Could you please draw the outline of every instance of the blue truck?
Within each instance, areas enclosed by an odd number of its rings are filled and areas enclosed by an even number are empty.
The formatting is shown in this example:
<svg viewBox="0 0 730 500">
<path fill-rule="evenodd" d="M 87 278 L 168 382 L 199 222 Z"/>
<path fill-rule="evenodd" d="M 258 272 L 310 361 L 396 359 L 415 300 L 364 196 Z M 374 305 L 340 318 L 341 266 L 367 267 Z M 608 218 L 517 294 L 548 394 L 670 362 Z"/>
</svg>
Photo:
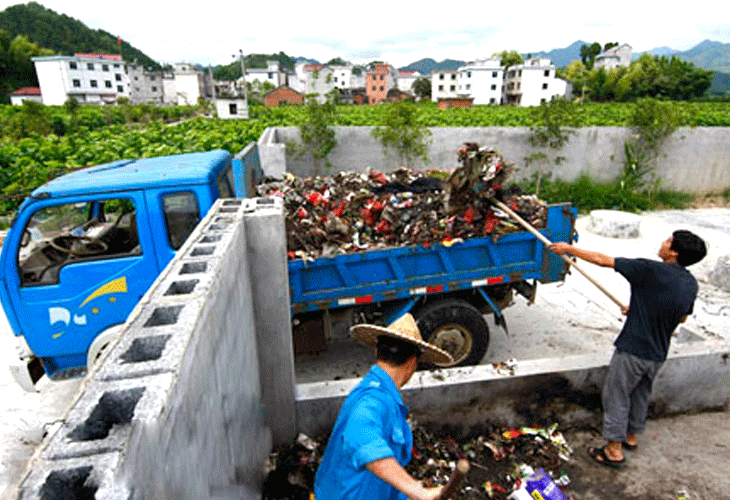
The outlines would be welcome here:
<svg viewBox="0 0 730 500">
<path fill-rule="evenodd" d="M 8 232 L 1 252 L 0 299 L 19 347 L 18 362 L 10 367 L 16 380 L 29 391 L 44 373 L 53 380 L 83 374 L 118 333 L 130 312 L 218 198 L 248 197 L 262 173 L 255 142 L 234 156 L 222 150 L 145 159 L 120 161 L 79 170 L 52 180 L 33 191 L 21 205 Z M 493 313 L 497 323 L 507 328 L 501 310 L 510 305 L 515 291 L 530 300 L 534 297 L 537 284 L 562 280 L 567 270 L 564 261 L 544 249 L 544 244 L 527 231 L 494 238 L 473 238 L 449 247 L 441 245 L 391 248 L 318 259 L 313 262 L 289 260 L 292 331 L 297 352 L 324 350 L 335 322 L 385 322 L 409 310 L 417 318 L 424 337 L 453 353 L 456 365 L 479 363 L 488 348 L 489 330 L 483 314 Z M 550 206 L 544 235 L 555 241 L 573 241 L 576 210 L 566 203 Z"/>
</svg>

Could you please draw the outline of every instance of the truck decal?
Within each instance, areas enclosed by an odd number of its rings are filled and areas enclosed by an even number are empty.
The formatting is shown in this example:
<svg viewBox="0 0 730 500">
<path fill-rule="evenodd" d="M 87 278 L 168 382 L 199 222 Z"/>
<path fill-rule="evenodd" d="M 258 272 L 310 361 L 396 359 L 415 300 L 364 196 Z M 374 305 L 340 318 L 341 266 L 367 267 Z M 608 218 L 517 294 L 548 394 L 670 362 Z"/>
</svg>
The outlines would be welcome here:
<svg viewBox="0 0 730 500">
<path fill-rule="evenodd" d="M 122 276 L 99 287 L 95 290 L 79 305 L 78 309 L 82 308 L 92 300 L 101 296 L 117 293 L 126 293 L 128 290 L 126 276 Z M 71 314 L 68 309 L 61 307 L 51 307 L 48 309 L 49 315 L 49 324 L 53 325 L 58 322 L 63 322 L 67 327 L 71 322 Z M 85 314 L 73 314 L 73 323 L 77 325 L 87 325 L 87 319 Z M 59 338 L 66 331 L 62 331 L 52 335 L 53 339 Z M 112 304 L 116 302 L 116 297 L 112 296 L 108 300 Z M 94 306 L 91 313 L 97 314 L 100 310 Z"/>
</svg>

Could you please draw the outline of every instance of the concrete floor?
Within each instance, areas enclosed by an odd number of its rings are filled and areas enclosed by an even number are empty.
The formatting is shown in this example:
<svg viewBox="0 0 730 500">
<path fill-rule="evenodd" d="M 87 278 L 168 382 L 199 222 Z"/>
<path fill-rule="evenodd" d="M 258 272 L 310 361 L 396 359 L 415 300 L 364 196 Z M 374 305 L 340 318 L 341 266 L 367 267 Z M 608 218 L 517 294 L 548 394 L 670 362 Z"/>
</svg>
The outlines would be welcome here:
<svg viewBox="0 0 730 500">
<path fill-rule="evenodd" d="M 593 500 L 620 498 L 632 500 L 675 500 L 677 489 L 688 488 L 693 500 L 727 498 L 730 473 L 730 412 L 718 412 L 650 421 L 645 446 L 633 454 L 628 467 L 621 471 L 609 470 L 589 463 L 584 449 L 587 443 L 600 441 L 596 432 L 580 431 L 566 435 L 575 449 L 573 479 L 583 492 L 576 489 L 576 499 Z M 505 313 L 510 335 L 490 323 L 491 343 L 483 363 L 491 363 L 510 359 L 536 359 L 610 350 L 623 320 L 618 308 L 580 274 L 574 272 L 560 285 L 539 286 L 536 303 L 528 307 L 520 296 Z M 649 212 L 641 216 L 641 236 L 633 240 L 616 240 L 593 235 L 585 230 L 588 220 L 586 216 L 578 217 L 579 246 L 602 251 L 613 256 L 655 257 L 660 244 L 675 229 L 683 228 L 695 231 L 709 243 L 709 252 L 706 260 L 690 269 L 700 282 L 700 293 L 693 316 L 680 328 L 672 349 L 682 349 L 683 342 L 706 338 L 730 340 L 730 293 L 710 285 L 709 275 L 718 258 L 730 252 L 730 209 Z M 0 319 L 0 476 L 0 499 L 9 486 L 20 482 L 26 464 L 40 442 L 45 428 L 62 418 L 82 380 L 42 382 L 38 393 L 26 393 L 16 386 L 6 367 L 14 355 L 14 341 L 3 315 Z M 320 356 L 297 357 L 296 374 L 298 382 L 355 377 L 365 372 L 372 361 L 371 352 L 356 345 L 342 342 Z M 628 301 L 629 286 L 616 272 L 587 265 L 581 266 L 622 301 Z"/>
</svg>

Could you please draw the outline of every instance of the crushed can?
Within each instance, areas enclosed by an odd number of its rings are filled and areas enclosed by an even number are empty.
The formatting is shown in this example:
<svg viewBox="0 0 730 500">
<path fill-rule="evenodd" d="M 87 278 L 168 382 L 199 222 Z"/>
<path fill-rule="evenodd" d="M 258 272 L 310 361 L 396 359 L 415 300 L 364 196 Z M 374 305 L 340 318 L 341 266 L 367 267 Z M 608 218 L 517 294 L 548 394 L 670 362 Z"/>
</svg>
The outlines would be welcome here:
<svg viewBox="0 0 730 500">
<path fill-rule="evenodd" d="M 542 469 L 540 469 L 532 475 L 525 478 L 525 488 L 534 500 L 568 500 L 557 485 L 547 473 Z"/>
</svg>

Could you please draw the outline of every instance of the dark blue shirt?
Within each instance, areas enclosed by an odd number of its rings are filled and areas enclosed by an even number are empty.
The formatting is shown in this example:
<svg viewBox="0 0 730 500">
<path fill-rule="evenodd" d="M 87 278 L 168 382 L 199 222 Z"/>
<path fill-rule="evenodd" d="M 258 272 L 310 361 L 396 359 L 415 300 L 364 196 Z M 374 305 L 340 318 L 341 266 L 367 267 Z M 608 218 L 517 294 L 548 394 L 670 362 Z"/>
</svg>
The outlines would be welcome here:
<svg viewBox="0 0 730 500">
<path fill-rule="evenodd" d="M 678 264 L 667 263 L 645 259 L 616 258 L 614 268 L 628 280 L 631 286 L 631 295 L 628 313 L 623 327 L 614 344 L 619 349 L 646 360 L 662 362 L 667 358 L 672 333 L 681 321 L 683 316 L 691 314 L 698 290 L 697 281 L 686 268 Z"/>
<path fill-rule="evenodd" d="M 412 432 L 407 420 L 408 410 L 397 387 L 389 375 L 377 365 L 373 366 L 360 383 L 351 391 L 342 406 L 315 477 L 315 499 L 320 500 L 405 500 L 406 496 L 374 475 L 365 467 L 367 463 L 392 456 L 404 467 L 411 458 Z"/>
</svg>

